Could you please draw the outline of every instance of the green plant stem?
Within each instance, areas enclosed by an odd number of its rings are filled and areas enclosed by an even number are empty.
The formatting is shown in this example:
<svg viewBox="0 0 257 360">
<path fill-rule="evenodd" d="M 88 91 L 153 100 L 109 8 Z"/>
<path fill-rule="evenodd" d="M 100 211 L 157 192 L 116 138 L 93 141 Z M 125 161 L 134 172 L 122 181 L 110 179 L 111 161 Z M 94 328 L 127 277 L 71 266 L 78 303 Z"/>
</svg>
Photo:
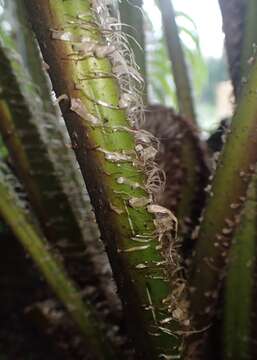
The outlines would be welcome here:
<svg viewBox="0 0 257 360">
<path fill-rule="evenodd" d="M 45 60 L 50 66 L 49 73 L 57 95 L 67 94 L 70 99 L 79 99 L 87 112 L 97 117 L 101 125 L 95 126 L 70 109 L 70 101 L 62 102 L 61 107 L 71 138 L 76 145 L 75 150 L 95 211 L 103 240 L 105 241 L 128 321 L 128 326 L 135 341 L 138 357 L 145 360 L 157 358 L 161 353 L 169 355 L 177 354 L 180 339 L 172 336 L 172 332 L 179 326 L 173 322 L 165 327 L 160 326 L 162 320 L 170 316 L 168 308 L 163 301 L 170 293 L 170 285 L 167 280 L 155 233 L 156 229 L 153 215 L 148 212 L 145 206 L 134 208 L 129 205 L 129 199 L 136 197 L 148 197 L 149 195 L 144 188 L 145 176 L 136 164 L 138 158 L 135 152 L 135 138 L 126 128 L 130 127 L 125 111 L 118 106 L 120 94 L 117 82 L 113 77 L 101 78 L 94 77 L 87 80 L 89 74 L 103 73 L 111 74 L 112 66 L 108 58 L 98 58 L 94 56 L 86 56 L 78 60 L 70 55 L 74 53 L 73 42 L 53 39 L 51 29 L 62 31 L 64 28 L 75 36 L 85 36 L 92 41 L 102 42 L 100 30 L 95 25 L 91 28 L 81 26 L 78 15 L 86 13 L 85 24 L 92 24 L 93 14 L 90 1 L 84 0 L 62 1 L 58 0 L 34 1 L 26 0 L 27 8 Z M 120 178 L 140 184 L 136 187 L 118 183 Z M 130 154 L 131 160 L 119 160 L 123 154 Z M 78 26 L 67 23 L 72 18 Z M 117 131 L 117 126 L 126 127 Z M 111 160 L 117 156 L 118 160 Z"/>
<path fill-rule="evenodd" d="M 123 31 L 129 35 L 129 40 L 130 46 L 135 56 L 135 60 L 140 70 L 140 72 L 144 79 L 145 83 L 144 94 L 145 101 L 147 104 L 147 87 L 146 64 L 145 34 L 144 23 L 143 0 L 122 0 L 119 6 L 120 10 L 121 21 L 123 25 Z"/>
<path fill-rule="evenodd" d="M 256 197 L 257 181 L 255 174 L 250 185 L 240 225 L 233 238 L 232 246 L 230 251 L 228 272 L 226 280 L 225 295 L 224 324 L 224 354 L 225 359 L 246 359 L 253 357 L 251 339 L 253 335 L 254 324 L 252 314 L 255 310 L 254 302 L 255 290 L 254 284 L 256 264 Z M 255 1 L 249 0 L 246 5 L 244 20 L 243 33 L 240 68 L 240 72 L 241 78 L 247 79 L 253 62 L 256 61 L 256 51 L 255 46 L 257 38 L 257 29 L 256 25 L 257 7 Z"/>
<path fill-rule="evenodd" d="M 33 259 L 44 276 L 48 283 L 65 306 L 87 341 L 90 348 L 96 359 L 115 359 L 114 355 L 105 340 L 99 321 L 93 317 L 93 312 L 89 305 L 84 304 L 78 291 L 65 273 L 62 267 L 50 252 L 46 242 L 40 230 L 26 210 L 19 205 L 19 201 L 10 187 L 6 184 L 5 175 L 1 171 L 0 178 L 0 212 L 1 216 L 10 227 L 16 236 Z"/>
<path fill-rule="evenodd" d="M 175 12 L 171 0 L 159 0 L 159 7 L 161 11 L 163 22 L 163 26 L 167 44 L 167 46 L 172 66 L 174 79 L 175 83 L 180 113 L 185 116 L 193 122 L 196 122 L 196 118 L 193 99 L 190 82 L 187 65 L 186 64 L 185 57 L 181 43 L 175 18 Z"/>
<path fill-rule="evenodd" d="M 256 220 L 257 209 L 256 194 L 257 184 L 255 175 L 254 180 L 249 189 L 246 203 L 240 225 L 233 238 L 233 241 L 229 257 L 228 272 L 226 280 L 225 295 L 224 340 L 224 347 L 225 359 L 239 360 L 244 359 L 251 358 L 251 319 L 254 302 L 253 296 L 255 263 L 256 259 L 256 235 L 257 237 Z"/>
<path fill-rule="evenodd" d="M 232 126 L 218 163 L 204 214 L 196 247 L 196 254 L 192 261 L 191 278 L 190 284 L 192 291 L 191 297 L 192 309 L 197 324 L 200 329 L 208 325 L 213 313 L 221 280 L 224 275 L 224 269 L 233 233 L 240 219 L 239 215 L 244 202 L 248 186 L 251 181 L 257 158 L 257 146 L 256 142 L 257 130 L 257 104 L 256 97 L 257 75 L 257 64 L 255 64 L 252 69 L 247 83 L 242 93 L 242 96 L 232 122 Z"/>
</svg>

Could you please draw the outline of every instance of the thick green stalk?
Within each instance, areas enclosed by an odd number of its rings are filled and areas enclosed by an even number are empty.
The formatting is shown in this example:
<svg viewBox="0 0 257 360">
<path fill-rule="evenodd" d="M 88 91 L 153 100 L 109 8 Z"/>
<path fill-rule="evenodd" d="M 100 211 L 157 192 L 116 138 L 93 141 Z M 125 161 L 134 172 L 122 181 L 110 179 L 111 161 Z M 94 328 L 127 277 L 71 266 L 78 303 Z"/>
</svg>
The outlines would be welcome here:
<svg viewBox="0 0 257 360">
<path fill-rule="evenodd" d="M 257 100 L 256 96 L 257 78 L 257 64 L 255 64 L 252 69 L 247 83 L 242 93 L 242 96 L 232 122 L 232 126 L 222 153 L 219 159 L 217 167 L 209 194 L 209 197 L 200 228 L 199 238 L 196 247 L 196 253 L 192 262 L 191 283 L 192 295 L 191 293 L 192 307 L 196 323 L 200 329 L 208 325 L 213 315 L 219 287 L 221 280 L 224 275 L 224 270 L 231 241 L 234 230 L 240 220 L 239 214 L 244 203 L 248 186 L 251 181 L 257 158 L 257 146 L 256 142 L 257 130 Z"/>
<path fill-rule="evenodd" d="M 180 340 L 171 335 L 179 326 L 170 319 L 169 307 L 173 304 L 163 302 L 170 293 L 170 285 L 165 274 L 165 263 L 161 255 L 156 237 L 156 221 L 146 206 L 146 199 L 150 196 L 145 187 L 146 179 L 135 149 L 135 140 L 124 109 L 120 104 L 121 96 L 117 81 L 112 72 L 112 65 L 107 56 L 96 56 L 102 45 L 107 46 L 103 41 L 101 30 L 96 23 L 90 1 L 84 0 L 60 1 L 62 0 L 36 1 L 26 0 L 27 8 L 45 60 L 49 66 L 49 73 L 57 96 L 64 94 L 68 95 L 69 100 L 61 103 L 62 110 L 76 153 L 96 214 L 102 237 L 106 244 L 127 317 L 129 326 L 137 348 L 137 357 L 145 360 L 154 359 L 160 356 L 177 354 Z M 90 54 L 78 51 L 79 47 L 83 48 L 82 37 L 87 39 L 87 45 L 93 46 L 94 52 Z M 144 203 L 138 207 L 130 205 L 139 197 Z M 101 3 L 98 9 L 106 6 Z M 105 19 L 97 18 L 97 22 Z"/>
<path fill-rule="evenodd" d="M 76 324 L 84 336 L 92 353 L 96 359 L 113 359 L 115 358 L 105 340 L 99 321 L 94 318 L 92 308 L 88 305 L 84 304 L 78 291 L 72 282 L 67 276 L 61 265 L 51 253 L 47 245 L 46 241 L 31 215 L 26 211 L 6 180 L 10 183 L 10 174 L 6 173 L 5 169 L 1 169 L 0 180 L 0 214 L 24 247 L 33 259 L 44 276 L 46 280 L 61 301 L 65 306 Z"/>
<path fill-rule="evenodd" d="M 189 75 L 185 57 L 179 35 L 178 29 L 176 23 L 175 16 L 175 12 L 171 0 L 160 0 L 158 3 L 161 11 L 163 22 L 163 26 L 167 44 L 167 46 L 172 66 L 172 71 L 174 78 L 176 89 L 179 108 L 180 113 L 185 116 L 192 121 L 196 123 L 196 117 Z"/>
<path fill-rule="evenodd" d="M 252 316 L 254 301 L 254 285 L 256 262 L 256 243 L 257 235 L 256 220 L 257 208 L 256 195 L 257 183 L 255 178 L 249 189 L 247 199 L 240 225 L 234 236 L 229 258 L 227 279 L 226 277 L 225 298 L 224 337 L 224 349 L 225 359 L 229 359 L 238 360 L 251 358 L 251 345 Z"/>
<path fill-rule="evenodd" d="M 224 332 L 225 337 L 224 342 L 224 355 L 226 359 L 248 359 L 254 356 L 252 352 L 254 347 L 251 340 L 254 335 L 253 333 L 255 329 L 253 317 L 253 313 L 255 312 L 254 299 L 256 287 L 254 283 L 256 267 L 256 203 L 256 176 L 254 176 L 249 189 L 240 226 L 233 239 L 232 245 L 230 253 L 228 273 L 226 281 L 225 295 Z M 242 34 L 243 36 L 242 43 L 240 69 L 241 78 L 247 79 L 253 62 L 256 61 L 256 49 L 257 31 L 256 22 L 257 10 L 256 1 L 248 0 L 245 5 L 244 24 Z"/>
<path fill-rule="evenodd" d="M 147 104 L 147 87 L 146 64 L 145 36 L 144 20 L 143 5 L 143 0 L 122 0 L 119 6 L 120 10 L 121 21 L 123 25 L 123 31 L 129 35 L 129 40 L 130 46 L 135 56 L 135 61 L 139 68 L 140 72 L 143 77 L 145 82 L 144 95 Z"/>
</svg>

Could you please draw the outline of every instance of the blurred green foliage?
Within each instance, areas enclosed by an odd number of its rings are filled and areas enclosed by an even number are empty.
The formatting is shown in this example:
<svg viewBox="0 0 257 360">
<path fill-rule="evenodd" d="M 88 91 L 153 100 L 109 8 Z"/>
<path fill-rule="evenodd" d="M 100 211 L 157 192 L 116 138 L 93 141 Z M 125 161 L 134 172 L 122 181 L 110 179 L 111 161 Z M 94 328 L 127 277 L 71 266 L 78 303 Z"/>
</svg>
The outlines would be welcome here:
<svg viewBox="0 0 257 360">
<path fill-rule="evenodd" d="M 147 46 L 147 69 L 148 81 L 150 100 L 165 105 L 172 106 L 177 108 L 177 103 L 175 87 L 171 66 L 168 54 L 164 36 L 162 31 L 156 31 L 154 24 L 148 15 L 146 14 L 147 26 L 146 24 L 147 32 L 146 40 Z M 188 15 L 183 12 L 176 12 L 176 17 L 180 35 L 189 69 L 189 73 L 191 77 L 193 88 L 196 96 L 200 96 L 208 76 L 207 66 L 203 58 L 200 47 L 199 38 L 196 25 L 192 19 Z M 158 1 L 156 1 L 156 6 L 158 6 Z"/>
</svg>

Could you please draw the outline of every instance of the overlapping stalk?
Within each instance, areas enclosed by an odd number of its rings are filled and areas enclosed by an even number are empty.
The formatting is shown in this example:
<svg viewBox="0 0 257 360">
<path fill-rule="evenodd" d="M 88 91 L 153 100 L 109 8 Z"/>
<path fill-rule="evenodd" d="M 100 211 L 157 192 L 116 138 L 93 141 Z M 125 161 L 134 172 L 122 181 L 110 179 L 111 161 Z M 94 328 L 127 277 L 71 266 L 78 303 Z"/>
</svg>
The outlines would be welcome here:
<svg viewBox="0 0 257 360">
<path fill-rule="evenodd" d="M 242 93 L 241 99 L 233 119 L 231 129 L 218 162 L 212 185 L 209 190 L 209 197 L 200 228 L 199 238 L 196 248 L 196 253 L 192 261 L 191 284 L 191 290 L 192 308 L 194 315 L 195 321 L 199 330 L 209 326 L 212 318 L 215 312 L 215 306 L 218 295 L 219 286 L 225 274 L 225 268 L 232 237 L 235 229 L 240 221 L 240 212 L 245 201 L 247 189 L 253 175 L 257 158 L 257 146 L 256 142 L 257 130 L 257 106 L 256 97 L 257 75 L 257 64 L 254 64 L 249 76 L 248 81 Z"/>
<path fill-rule="evenodd" d="M 256 293 L 255 278 L 256 280 L 256 241 L 257 237 L 256 230 L 256 216 L 257 212 L 256 203 L 256 175 L 254 175 L 249 188 L 240 225 L 233 238 L 232 244 L 229 256 L 228 271 L 226 279 L 225 294 L 224 323 L 224 355 L 225 359 L 235 359 L 251 358 L 255 356 L 256 352 L 253 340 L 256 330 L 254 318 L 255 306 L 254 300 Z M 245 17 L 240 16 L 244 19 L 244 26 L 241 30 L 242 40 L 241 54 L 240 69 L 238 73 L 242 79 L 247 79 L 252 65 L 256 60 L 256 56 L 255 41 L 257 37 L 256 18 L 257 9 L 256 2 L 249 0 L 245 5 Z M 236 91 L 240 96 L 240 86 Z"/>
<path fill-rule="evenodd" d="M 252 338 L 254 302 L 254 284 L 256 264 L 256 241 L 257 237 L 256 220 L 257 211 L 256 194 L 257 185 L 255 176 L 247 194 L 247 198 L 240 225 L 233 238 L 233 241 L 229 257 L 227 279 L 226 277 L 225 298 L 224 321 L 224 349 L 225 359 L 232 359 L 237 360 L 251 358 Z"/>
<path fill-rule="evenodd" d="M 179 110 L 180 114 L 185 116 L 193 122 L 196 122 L 196 117 L 193 98 L 191 88 L 190 80 L 181 42 L 179 36 L 177 25 L 176 26 L 175 13 L 171 0 L 158 0 L 159 7 L 161 11 L 165 36 L 170 59 L 171 61 L 176 89 L 177 97 L 179 106 Z"/>
<path fill-rule="evenodd" d="M 58 260 L 53 256 L 48 247 L 46 241 L 33 217 L 25 208 L 27 204 L 22 204 L 15 193 L 12 189 L 11 185 L 15 181 L 4 165 L 0 163 L 0 215 L 9 226 L 17 238 L 32 258 L 50 286 L 69 312 L 72 318 L 77 325 L 81 332 L 85 337 L 87 344 L 97 360 L 109 359 L 112 360 L 116 358 L 105 338 L 104 333 L 99 320 L 94 317 L 92 308 L 88 305 L 84 304 L 78 291 L 72 282 L 67 276 Z"/>
<path fill-rule="evenodd" d="M 45 60 L 49 66 L 49 72 L 57 97 L 64 94 L 67 99 L 61 102 L 61 107 L 94 208 L 103 240 L 105 241 L 127 317 L 129 326 L 137 348 L 137 357 L 146 360 L 178 355 L 181 343 L 178 331 L 180 321 L 188 325 L 188 321 L 176 295 L 181 296 L 183 287 L 180 280 L 170 286 L 166 269 L 178 270 L 176 256 L 172 250 L 173 239 L 167 235 L 176 227 L 176 220 L 171 212 L 153 204 L 153 192 L 159 185 L 158 170 L 153 160 L 156 153 L 152 145 L 150 135 L 136 130 L 136 122 L 141 113 L 136 90 L 132 90 L 131 84 L 141 79 L 134 68 L 126 65 L 124 59 L 131 60 L 130 51 L 125 44 L 121 42 L 123 35 L 108 14 L 106 1 L 69 0 L 64 2 L 59 0 L 37 1 L 26 0 L 27 8 Z"/>
</svg>

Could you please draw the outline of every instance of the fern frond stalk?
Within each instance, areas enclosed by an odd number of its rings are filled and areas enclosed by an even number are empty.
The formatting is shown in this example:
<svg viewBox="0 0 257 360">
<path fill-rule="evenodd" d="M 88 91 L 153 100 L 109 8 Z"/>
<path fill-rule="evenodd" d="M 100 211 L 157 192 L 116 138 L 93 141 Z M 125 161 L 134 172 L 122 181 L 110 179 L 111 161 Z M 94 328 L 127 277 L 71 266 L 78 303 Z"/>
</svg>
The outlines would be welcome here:
<svg viewBox="0 0 257 360">
<path fill-rule="evenodd" d="M 247 189 L 252 179 L 257 159 L 257 100 L 256 96 L 257 78 L 257 64 L 255 63 L 251 71 L 248 82 L 243 90 L 241 98 L 237 109 L 233 118 L 232 125 L 225 144 L 224 149 L 219 158 L 215 174 L 209 192 L 209 196 L 200 227 L 199 237 L 196 247 L 196 253 L 192 261 L 191 283 L 192 295 L 191 293 L 192 304 L 195 320 L 200 328 L 209 325 L 209 322 L 215 312 L 215 305 L 218 293 L 219 286 L 224 276 L 224 271 L 227 260 L 228 252 L 234 231 L 240 221 L 240 212 L 245 201 Z"/>
<path fill-rule="evenodd" d="M 248 191 L 240 225 L 234 236 L 229 256 L 228 271 L 226 279 L 224 317 L 224 359 L 234 359 L 251 358 L 255 356 L 256 351 L 256 347 L 253 342 L 255 327 L 254 317 L 255 309 L 254 298 L 256 294 L 256 288 L 255 284 L 256 274 L 256 216 L 257 211 L 256 204 L 257 199 L 256 194 L 257 184 L 256 175 L 254 175 Z M 256 59 L 256 51 L 257 29 L 256 24 L 257 6 L 255 1 L 250 0 L 245 3 L 245 12 L 243 17 L 243 25 L 241 30 L 242 42 L 240 65 L 240 74 L 242 79 L 247 79 L 252 66 Z"/>
<path fill-rule="evenodd" d="M 163 25 L 168 51 L 172 66 L 172 71 L 174 78 L 176 88 L 177 96 L 179 107 L 179 112 L 183 115 L 192 121 L 196 123 L 196 116 L 194 106 L 194 102 L 191 87 L 189 75 L 184 53 L 179 35 L 175 17 L 175 12 L 171 0 L 161 0 L 158 2 L 161 12 L 163 21 Z"/>
<path fill-rule="evenodd" d="M 229 256 L 228 271 L 226 279 L 225 294 L 224 325 L 224 349 L 225 359 L 238 359 L 251 358 L 251 341 L 253 324 L 252 323 L 254 307 L 254 285 L 256 262 L 256 241 L 257 237 L 256 222 L 257 206 L 256 199 L 256 175 L 253 182 L 250 186 L 247 196 L 247 198 L 240 225 L 234 236 Z"/>
<path fill-rule="evenodd" d="M 66 308 L 84 336 L 86 341 L 92 352 L 97 360 L 112 359 L 116 358 L 106 341 L 103 331 L 99 325 L 99 320 L 94 318 L 92 308 L 88 305 L 84 304 L 78 291 L 66 274 L 61 265 L 48 249 L 46 240 L 29 212 L 23 208 L 21 203 L 8 183 L 5 182 L 7 178 L 9 183 L 11 175 L 4 169 L 0 169 L 0 215 L 10 227 L 17 238 L 35 262 L 47 281 Z M 1 168 L 4 165 L 0 164 Z"/>
<path fill-rule="evenodd" d="M 70 0 L 66 1 L 54 0 L 37 2 L 26 0 L 27 8 L 45 60 L 49 66 L 49 73 L 57 96 L 65 94 L 69 99 L 61 102 L 61 107 L 94 208 L 103 240 L 105 241 L 127 317 L 131 335 L 135 341 L 138 357 L 145 360 L 155 359 L 159 356 L 173 356 L 178 354 L 181 342 L 179 336 L 175 338 L 173 332 L 178 330 L 178 322 L 174 321 L 172 305 L 170 298 L 171 292 L 166 270 L 169 260 L 163 258 L 162 253 L 169 253 L 173 241 L 167 239 L 167 226 L 172 227 L 172 213 L 154 206 L 144 171 L 146 156 L 138 153 L 134 136 L 140 135 L 128 120 L 127 112 L 133 103 L 138 113 L 138 102 L 134 103 L 134 92 L 121 93 L 117 79 L 123 77 L 124 69 L 126 74 L 125 82 L 130 83 L 138 75 L 124 64 L 124 60 L 119 50 L 119 43 L 111 40 L 120 33 L 109 25 L 106 1 Z M 143 152 L 146 145 L 142 140 L 140 148 Z M 164 218 L 167 221 L 163 228 L 159 226 Z M 172 260 L 168 266 L 174 266 Z"/>
</svg>

